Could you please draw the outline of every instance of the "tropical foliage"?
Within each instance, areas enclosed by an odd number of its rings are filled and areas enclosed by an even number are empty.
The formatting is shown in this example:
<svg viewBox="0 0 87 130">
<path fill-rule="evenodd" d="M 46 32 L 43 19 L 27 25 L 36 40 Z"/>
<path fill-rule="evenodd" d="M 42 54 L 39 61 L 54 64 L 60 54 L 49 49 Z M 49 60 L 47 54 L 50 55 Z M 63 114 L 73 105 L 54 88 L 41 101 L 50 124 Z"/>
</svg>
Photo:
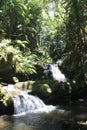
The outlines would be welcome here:
<svg viewBox="0 0 87 130">
<path fill-rule="evenodd" d="M 0 0 L 0 40 L 1 44 L 3 44 L 2 40 L 4 39 L 8 39 L 10 41 L 7 46 L 12 46 L 16 51 L 17 57 L 18 55 L 18 63 L 19 63 L 21 67 L 23 72 L 28 73 L 36 73 L 34 65 L 35 61 L 36 62 L 50 63 L 55 62 L 59 59 L 63 58 L 63 67 L 65 72 L 70 80 L 74 81 L 79 84 L 80 84 L 81 81 L 86 83 L 87 81 L 87 67 L 86 69 L 87 63 L 87 19 L 86 21 L 87 15 L 87 7 L 86 0 L 55 0 L 57 1 L 51 0 Z"/>
</svg>

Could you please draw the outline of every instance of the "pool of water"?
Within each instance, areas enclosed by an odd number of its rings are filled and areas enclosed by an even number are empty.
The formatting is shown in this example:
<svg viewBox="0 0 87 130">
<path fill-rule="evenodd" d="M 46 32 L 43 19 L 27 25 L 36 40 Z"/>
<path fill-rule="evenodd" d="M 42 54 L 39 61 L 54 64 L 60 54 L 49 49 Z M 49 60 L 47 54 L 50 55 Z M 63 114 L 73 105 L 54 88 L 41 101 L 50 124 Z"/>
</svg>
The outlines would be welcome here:
<svg viewBox="0 0 87 130">
<path fill-rule="evenodd" d="M 81 101 L 73 104 L 65 105 L 58 106 L 57 109 L 50 112 L 44 112 L 28 113 L 24 115 L 17 116 L 11 115 L 13 116 L 8 116 L 6 115 L 0 116 L 0 130 L 87 130 L 87 126 L 86 123 L 84 124 L 86 125 L 82 125 L 81 122 L 85 122 L 86 122 L 87 119 L 87 102 L 84 103 L 84 101 Z"/>
</svg>

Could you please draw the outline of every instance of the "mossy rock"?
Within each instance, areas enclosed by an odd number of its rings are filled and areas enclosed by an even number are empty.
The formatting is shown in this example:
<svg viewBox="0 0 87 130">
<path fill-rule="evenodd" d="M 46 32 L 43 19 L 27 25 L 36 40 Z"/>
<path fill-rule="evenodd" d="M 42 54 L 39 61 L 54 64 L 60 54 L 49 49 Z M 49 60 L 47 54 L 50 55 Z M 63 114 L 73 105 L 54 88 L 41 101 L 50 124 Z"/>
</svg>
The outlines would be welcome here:
<svg viewBox="0 0 87 130">
<path fill-rule="evenodd" d="M 41 80 L 34 81 L 28 80 L 29 81 L 15 83 L 15 87 L 20 88 L 26 90 L 28 90 L 30 92 L 37 91 L 42 92 L 46 92 L 50 93 L 54 90 L 57 85 L 58 87 L 59 82 L 54 80 L 43 80 L 39 81 Z"/>
<path fill-rule="evenodd" d="M 4 71 L 12 70 L 13 69 L 15 64 L 14 64 L 16 59 L 15 56 L 15 50 L 12 46 L 8 46 L 4 44 L 1 45 L 1 42 L 0 44 L 0 72 L 6 72 Z"/>
<path fill-rule="evenodd" d="M 13 78 L 17 72 L 20 67 L 18 63 L 17 51 L 14 47 L 13 49 L 13 46 L 9 45 L 6 43 L 5 44 L 6 41 L 2 42 L 0 44 L 0 81 L 3 82 L 12 83 L 13 81 L 14 83 Z"/>
<path fill-rule="evenodd" d="M 1 85 L 0 88 L 0 115 L 6 114 L 10 115 L 14 113 L 13 103 L 12 99 L 9 94 L 8 94 L 6 90 L 4 90 L 4 89 Z"/>
</svg>

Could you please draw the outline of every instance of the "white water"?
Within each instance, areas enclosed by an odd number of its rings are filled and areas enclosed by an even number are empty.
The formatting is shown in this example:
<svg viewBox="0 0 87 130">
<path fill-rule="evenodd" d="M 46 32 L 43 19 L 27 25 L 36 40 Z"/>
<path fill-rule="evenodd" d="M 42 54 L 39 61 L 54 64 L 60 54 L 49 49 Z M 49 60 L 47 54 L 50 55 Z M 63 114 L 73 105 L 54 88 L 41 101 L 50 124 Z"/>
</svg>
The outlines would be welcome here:
<svg viewBox="0 0 87 130">
<path fill-rule="evenodd" d="M 60 70 L 61 69 L 59 69 L 57 64 L 50 64 L 50 69 L 52 73 L 52 75 L 54 80 L 58 80 L 60 83 L 60 81 L 64 82 L 68 81 L 67 80 L 65 76 Z"/>
<path fill-rule="evenodd" d="M 9 86 L 3 88 L 11 95 L 11 96 L 13 100 L 14 106 L 14 114 L 18 116 L 18 115 L 22 115 L 26 114 L 30 112 L 30 113 L 33 112 L 31 113 L 42 112 L 49 112 L 57 108 L 51 105 L 48 106 L 44 104 L 44 102 L 39 98 L 35 96 L 33 96 L 29 94 L 26 92 L 14 87 L 13 85 L 9 85 Z"/>
</svg>

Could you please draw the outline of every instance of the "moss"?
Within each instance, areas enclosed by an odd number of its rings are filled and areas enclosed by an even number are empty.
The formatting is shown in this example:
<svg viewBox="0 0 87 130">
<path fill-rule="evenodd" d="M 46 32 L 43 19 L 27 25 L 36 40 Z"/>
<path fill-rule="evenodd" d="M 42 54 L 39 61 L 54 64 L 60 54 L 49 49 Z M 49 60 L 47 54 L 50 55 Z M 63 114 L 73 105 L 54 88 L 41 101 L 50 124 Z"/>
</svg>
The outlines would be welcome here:
<svg viewBox="0 0 87 130">
<path fill-rule="evenodd" d="M 14 85 L 19 88 L 25 89 L 31 91 L 35 91 L 48 92 L 48 93 L 54 90 L 56 86 L 58 86 L 59 83 L 57 82 L 59 81 L 47 80 L 39 81 L 41 80 L 37 81 L 33 81 L 29 80 L 31 81 L 19 82 Z"/>
<path fill-rule="evenodd" d="M 2 102 L 6 107 L 12 100 L 10 96 L 6 91 L 6 89 L 5 91 L 1 85 L 0 88 L 0 102 Z"/>
</svg>

